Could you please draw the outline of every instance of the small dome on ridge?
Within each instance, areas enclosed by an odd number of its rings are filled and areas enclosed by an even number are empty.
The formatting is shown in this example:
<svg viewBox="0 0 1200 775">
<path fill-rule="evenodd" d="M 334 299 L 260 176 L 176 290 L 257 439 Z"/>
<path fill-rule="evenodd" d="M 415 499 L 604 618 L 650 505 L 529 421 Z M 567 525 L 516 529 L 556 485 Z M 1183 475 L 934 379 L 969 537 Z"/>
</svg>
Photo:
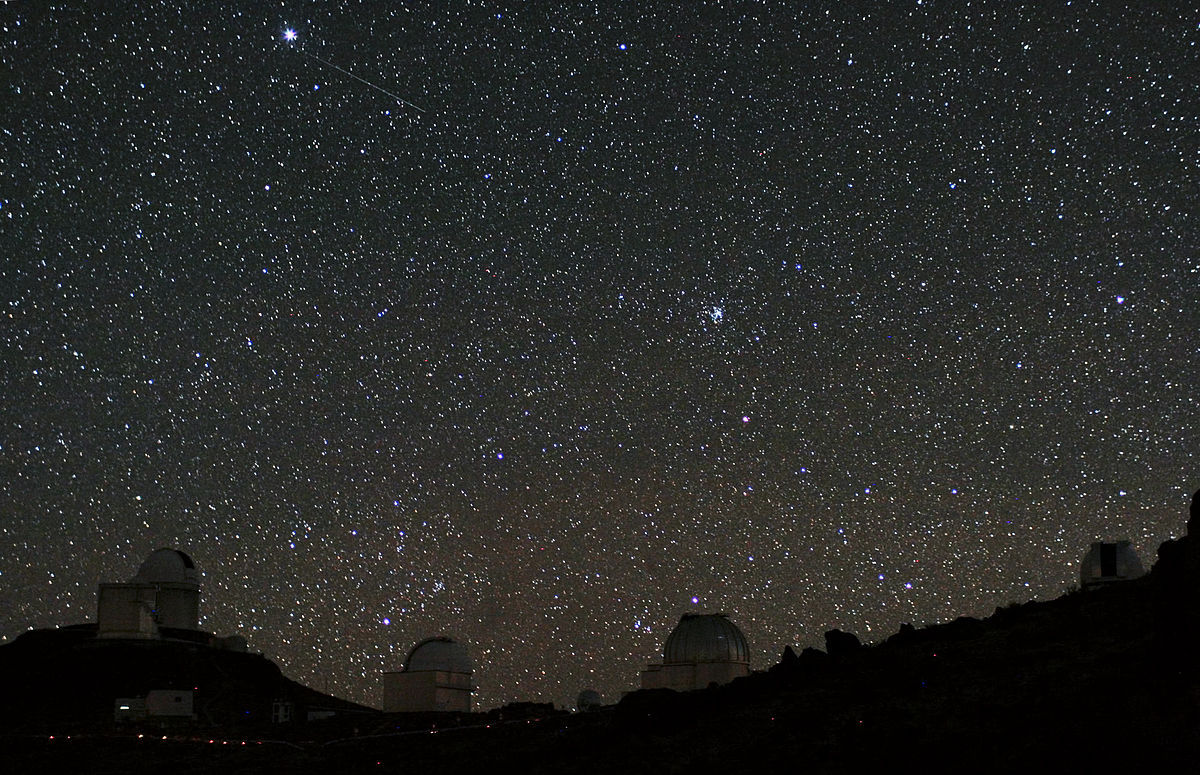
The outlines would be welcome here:
<svg viewBox="0 0 1200 775">
<path fill-rule="evenodd" d="M 433 671 L 464 673 L 473 673 L 473 665 L 463 645 L 447 637 L 435 637 L 419 642 L 409 653 L 404 664 L 404 672 Z"/>
<path fill-rule="evenodd" d="M 731 622 L 725 614 L 685 614 L 667 640 L 664 649 L 664 664 L 723 662 L 749 663 L 749 650 L 745 637 L 738 627 Z"/>
<path fill-rule="evenodd" d="M 199 584 L 199 575 L 194 563 L 188 555 L 176 549 L 163 548 L 155 551 L 142 563 L 134 579 L 139 582 L 156 583 L 168 583 Z"/>
</svg>

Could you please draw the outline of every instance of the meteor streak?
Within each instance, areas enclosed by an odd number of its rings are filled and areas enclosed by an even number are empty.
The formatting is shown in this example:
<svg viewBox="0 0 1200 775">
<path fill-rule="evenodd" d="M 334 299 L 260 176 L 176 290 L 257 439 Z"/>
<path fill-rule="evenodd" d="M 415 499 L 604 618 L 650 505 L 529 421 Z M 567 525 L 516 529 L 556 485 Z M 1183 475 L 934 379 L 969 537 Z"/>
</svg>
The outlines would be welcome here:
<svg viewBox="0 0 1200 775">
<path fill-rule="evenodd" d="M 423 108 L 404 98 L 343 68 L 336 64 L 320 57 L 306 52 L 296 47 L 295 50 L 302 55 L 329 67 L 361 83 L 386 95 L 400 103 L 421 112 L 425 112 Z M 298 34 L 292 27 L 283 31 L 283 40 L 289 43 L 294 43 L 298 38 Z"/>
</svg>

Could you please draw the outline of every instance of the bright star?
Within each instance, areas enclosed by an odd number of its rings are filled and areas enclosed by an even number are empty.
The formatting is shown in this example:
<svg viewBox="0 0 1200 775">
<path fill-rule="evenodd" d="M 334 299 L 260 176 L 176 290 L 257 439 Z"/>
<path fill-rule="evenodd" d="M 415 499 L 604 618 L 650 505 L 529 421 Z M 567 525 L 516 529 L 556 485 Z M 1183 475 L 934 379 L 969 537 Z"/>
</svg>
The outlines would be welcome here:
<svg viewBox="0 0 1200 775">
<path fill-rule="evenodd" d="M 298 33 L 292 28 L 287 28 L 283 33 L 283 37 L 286 42 L 291 42 L 297 39 Z"/>
</svg>

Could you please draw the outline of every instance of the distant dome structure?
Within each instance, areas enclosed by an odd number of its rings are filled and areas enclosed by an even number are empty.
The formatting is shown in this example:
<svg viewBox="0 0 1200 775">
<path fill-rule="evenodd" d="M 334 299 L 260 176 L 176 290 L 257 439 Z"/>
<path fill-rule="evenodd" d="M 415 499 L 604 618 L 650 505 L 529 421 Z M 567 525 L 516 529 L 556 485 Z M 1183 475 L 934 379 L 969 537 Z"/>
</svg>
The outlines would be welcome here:
<svg viewBox="0 0 1200 775">
<path fill-rule="evenodd" d="M 664 649 L 664 663 L 736 662 L 749 663 L 749 649 L 743 633 L 723 614 L 685 614 L 667 639 Z"/>
<path fill-rule="evenodd" d="M 473 673 L 473 665 L 463 645 L 447 637 L 434 637 L 422 641 L 411 649 L 405 661 L 403 669 L 406 672 L 437 671 L 467 673 Z"/>
<path fill-rule="evenodd" d="M 603 700 L 601 695 L 595 690 L 587 689 L 580 692 L 577 698 L 576 707 L 579 712 L 591 712 L 603 707 Z"/>
<path fill-rule="evenodd" d="M 164 583 L 199 584 L 199 576 L 192 558 L 182 551 L 175 549 L 163 548 L 155 551 L 142 563 L 134 579 L 136 581 L 159 584 Z"/>
<path fill-rule="evenodd" d="M 1134 579 L 1145 575 L 1145 570 L 1130 541 L 1093 542 L 1081 561 L 1080 575 L 1082 588 L 1088 589 L 1116 582 Z"/>
<path fill-rule="evenodd" d="M 189 555 L 177 549 L 163 548 L 152 552 L 142 564 L 133 579 L 124 583 L 103 583 L 98 587 L 98 637 L 151 639 L 163 637 L 163 628 L 198 631 L 200 590 L 198 569 Z"/>
<path fill-rule="evenodd" d="M 723 684 L 749 674 L 749 648 L 743 632 L 724 614 L 684 614 L 665 642 L 662 664 L 650 664 L 641 674 L 642 688 L 668 688 L 683 691 L 705 688 L 712 684 Z"/>
<path fill-rule="evenodd" d="M 450 638 L 439 636 L 420 641 L 409 652 L 400 671 L 384 672 L 384 694 L 383 709 L 387 712 L 470 712 L 473 687 L 473 665 L 464 646 Z"/>
</svg>

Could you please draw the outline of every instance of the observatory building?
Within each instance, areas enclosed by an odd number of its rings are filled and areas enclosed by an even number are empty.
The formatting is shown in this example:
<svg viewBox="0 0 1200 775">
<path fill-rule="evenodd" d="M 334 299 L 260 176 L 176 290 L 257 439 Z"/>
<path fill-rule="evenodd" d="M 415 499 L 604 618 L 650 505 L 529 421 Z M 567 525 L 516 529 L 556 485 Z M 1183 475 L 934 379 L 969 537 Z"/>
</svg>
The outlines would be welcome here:
<svg viewBox="0 0 1200 775">
<path fill-rule="evenodd" d="M 199 620 L 199 574 L 192 559 L 182 551 L 164 548 L 155 551 L 143 562 L 132 580 L 125 583 L 101 583 L 98 592 L 98 638 L 162 638 L 162 628 L 197 631 Z"/>
<path fill-rule="evenodd" d="M 1143 576 L 1145 572 L 1141 562 L 1129 541 L 1120 541 L 1113 543 L 1093 542 L 1081 561 L 1081 584 L 1084 589 L 1093 588 L 1115 582 L 1133 579 Z"/>
<path fill-rule="evenodd" d="M 724 684 L 749 673 L 749 649 L 743 633 L 723 614 L 685 614 L 667 639 L 661 664 L 650 664 L 641 674 L 642 689 L 666 688 L 682 691 L 706 688 L 711 684 Z"/>
<path fill-rule="evenodd" d="M 470 712 L 471 702 L 473 666 L 463 645 L 447 637 L 436 637 L 420 641 L 409 653 L 400 672 L 384 672 L 384 687 L 383 710 L 387 712 L 421 712 L 425 711 Z"/>
</svg>

